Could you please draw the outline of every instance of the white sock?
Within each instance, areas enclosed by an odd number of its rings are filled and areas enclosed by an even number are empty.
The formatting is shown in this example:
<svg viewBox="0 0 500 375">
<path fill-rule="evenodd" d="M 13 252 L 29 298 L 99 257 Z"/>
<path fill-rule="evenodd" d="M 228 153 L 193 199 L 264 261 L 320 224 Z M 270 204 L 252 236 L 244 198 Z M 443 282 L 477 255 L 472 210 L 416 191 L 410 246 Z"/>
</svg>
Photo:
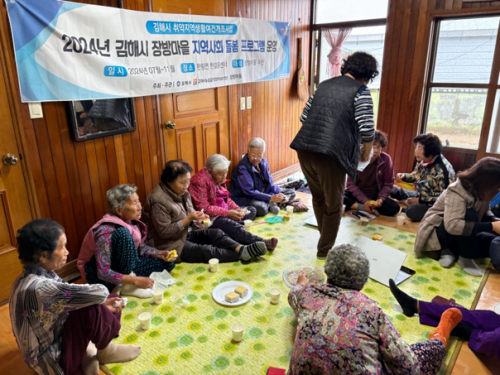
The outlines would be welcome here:
<svg viewBox="0 0 500 375">
<path fill-rule="evenodd" d="M 121 291 L 121 295 L 129 296 L 133 296 L 135 297 L 144 299 L 153 297 L 153 290 L 149 288 L 147 289 L 139 288 L 136 286 L 129 284 L 127 284 L 122 286 Z"/>
<path fill-rule="evenodd" d="M 86 352 L 82 360 L 81 365 L 82 370 L 85 375 L 99 375 L 99 362 L 96 357 L 97 349 L 94 344 L 95 343 L 89 342 Z"/>
<path fill-rule="evenodd" d="M 482 276 L 483 274 L 481 270 L 477 265 L 473 259 L 468 259 L 461 257 L 459 257 L 458 261 L 459 265 L 463 268 L 464 271 L 470 275 L 475 276 Z"/>
<path fill-rule="evenodd" d="M 455 255 L 448 249 L 443 249 L 442 251 L 441 249 L 439 264 L 444 268 L 450 268 L 453 264 L 455 261 Z"/>
<path fill-rule="evenodd" d="M 97 357 L 98 361 L 102 364 L 113 363 L 119 363 L 131 361 L 139 356 L 141 352 L 141 347 L 133 345 L 120 345 L 110 342 L 108 346 L 105 349 L 97 351 Z"/>
</svg>

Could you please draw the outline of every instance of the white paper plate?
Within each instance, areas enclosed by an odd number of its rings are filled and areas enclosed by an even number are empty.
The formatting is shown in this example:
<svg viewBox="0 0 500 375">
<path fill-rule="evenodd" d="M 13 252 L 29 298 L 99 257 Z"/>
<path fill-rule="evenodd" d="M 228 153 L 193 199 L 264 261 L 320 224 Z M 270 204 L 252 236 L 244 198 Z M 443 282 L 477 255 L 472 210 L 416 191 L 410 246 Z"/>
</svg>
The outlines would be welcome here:
<svg viewBox="0 0 500 375">
<path fill-rule="evenodd" d="M 212 295 L 215 301 L 223 305 L 228 306 L 238 306 L 250 301 L 253 295 L 253 290 L 250 285 L 243 282 L 237 281 L 228 281 L 218 285 L 218 286 L 214 288 Z M 249 290 L 246 296 L 233 303 L 230 303 L 225 300 L 225 295 L 230 292 L 234 292 L 234 290 L 239 286 L 243 286 Z"/>
<path fill-rule="evenodd" d="M 493 309 L 496 314 L 500 315 L 500 303 L 497 303 L 494 307 L 494 309 Z"/>
</svg>

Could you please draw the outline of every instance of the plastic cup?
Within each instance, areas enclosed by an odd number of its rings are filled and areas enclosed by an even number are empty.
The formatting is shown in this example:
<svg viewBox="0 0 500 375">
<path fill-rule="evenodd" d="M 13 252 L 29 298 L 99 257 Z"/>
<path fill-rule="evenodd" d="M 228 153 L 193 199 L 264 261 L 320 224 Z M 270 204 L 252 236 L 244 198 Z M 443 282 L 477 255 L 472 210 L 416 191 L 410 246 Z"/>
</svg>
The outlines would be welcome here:
<svg viewBox="0 0 500 375">
<path fill-rule="evenodd" d="M 289 216 L 291 216 L 292 215 L 294 211 L 294 207 L 289 205 L 290 206 L 286 206 L 286 211 Z"/>
<path fill-rule="evenodd" d="M 153 293 L 154 300 L 155 304 L 159 304 L 159 305 L 163 303 L 164 291 L 160 289 L 155 289 Z"/>
<path fill-rule="evenodd" d="M 304 267 L 303 266 L 303 271 L 307 278 L 310 279 L 311 279 L 313 271 L 313 268 L 308 266 Z"/>
<path fill-rule="evenodd" d="M 253 222 L 252 220 L 245 220 L 244 222 L 244 226 L 246 230 L 250 230 L 252 226 Z"/>
<path fill-rule="evenodd" d="M 270 291 L 271 299 L 271 303 L 276 304 L 278 304 L 280 299 L 281 290 L 278 288 L 271 288 Z"/>
<path fill-rule="evenodd" d="M 209 265 L 211 273 L 212 272 L 218 272 L 219 260 L 215 258 L 213 258 L 209 260 Z"/>
<path fill-rule="evenodd" d="M 149 312 L 143 312 L 138 316 L 139 322 L 140 320 L 140 325 L 143 330 L 147 330 L 150 328 L 151 324 L 152 314 Z"/>
<path fill-rule="evenodd" d="M 232 337 L 233 341 L 238 342 L 239 342 L 242 340 L 244 331 L 244 325 L 240 323 L 235 323 L 231 325 Z"/>
<path fill-rule="evenodd" d="M 405 223 L 405 217 L 404 215 L 400 215 L 396 217 L 397 221 L 397 225 L 399 226 L 403 226 Z"/>
</svg>

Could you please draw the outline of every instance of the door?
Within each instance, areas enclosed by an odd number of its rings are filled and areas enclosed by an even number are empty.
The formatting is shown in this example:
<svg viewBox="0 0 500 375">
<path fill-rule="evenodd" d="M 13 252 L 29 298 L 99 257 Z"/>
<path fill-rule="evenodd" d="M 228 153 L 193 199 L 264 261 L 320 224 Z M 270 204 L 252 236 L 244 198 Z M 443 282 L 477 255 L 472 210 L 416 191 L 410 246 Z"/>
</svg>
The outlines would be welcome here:
<svg viewBox="0 0 500 375">
<path fill-rule="evenodd" d="M 32 219 L 27 189 L 20 160 L 12 114 L 9 105 L 5 76 L 0 69 L 0 187 L 0 274 L 2 278 L 0 285 L 0 303 L 8 299 L 13 281 L 20 274 L 22 266 L 19 260 L 16 245 L 16 234 L 17 230 Z"/>
<path fill-rule="evenodd" d="M 217 88 L 170 94 L 160 95 L 160 106 L 166 161 L 177 159 L 182 159 L 189 163 L 196 172 L 203 168 L 207 157 L 215 153 L 223 154 L 229 159 L 228 91 L 228 87 Z M 191 14 L 219 16 L 224 16 L 225 0 L 187 0 L 180 2 L 173 2 L 169 0 L 153 0 L 153 12 L 188 14 L 190 9 Z"/>
</svg>

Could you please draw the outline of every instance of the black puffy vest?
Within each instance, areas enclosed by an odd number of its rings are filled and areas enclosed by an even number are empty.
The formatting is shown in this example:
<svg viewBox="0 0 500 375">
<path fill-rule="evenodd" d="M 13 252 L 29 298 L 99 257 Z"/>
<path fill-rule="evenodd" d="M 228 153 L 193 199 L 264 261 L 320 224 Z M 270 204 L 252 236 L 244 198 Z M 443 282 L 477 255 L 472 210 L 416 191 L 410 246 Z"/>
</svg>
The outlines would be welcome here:
<svg viewBox="0 0 500 375">
<path fill-rule="evenodd" d="M 361 137 L 358 125 L 354 116 L 354 99 L 356 95 L 364 85 L 360 82 L 347 76 L 339 76 L 322 82 L 317 88 L 307 119 L 290 145 L 291 149 L 309 151 L 327 155 L 336 159 L 348 176 L 355 180 L 360 156 L 360 147 Z"/>
</svg>

